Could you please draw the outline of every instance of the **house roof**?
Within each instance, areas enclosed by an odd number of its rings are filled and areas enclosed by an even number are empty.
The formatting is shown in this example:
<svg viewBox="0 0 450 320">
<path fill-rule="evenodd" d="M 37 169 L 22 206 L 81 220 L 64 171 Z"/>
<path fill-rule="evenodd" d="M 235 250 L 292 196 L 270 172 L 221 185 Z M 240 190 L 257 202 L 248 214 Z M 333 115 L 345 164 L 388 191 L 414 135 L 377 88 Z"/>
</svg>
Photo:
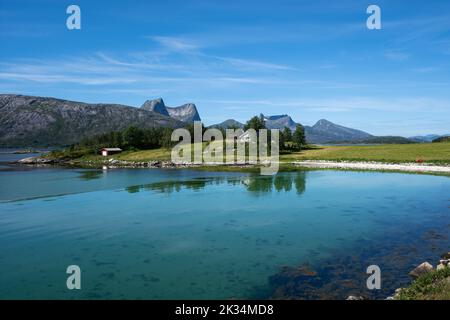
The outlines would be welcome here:
<svg viewBox="0 0 450 320">
<path fill-rule="evenodd" d="M 105 151 L 122 151 L 122 149 L 118 148 L 103 148 L 100 150 Z"/>
</svg>

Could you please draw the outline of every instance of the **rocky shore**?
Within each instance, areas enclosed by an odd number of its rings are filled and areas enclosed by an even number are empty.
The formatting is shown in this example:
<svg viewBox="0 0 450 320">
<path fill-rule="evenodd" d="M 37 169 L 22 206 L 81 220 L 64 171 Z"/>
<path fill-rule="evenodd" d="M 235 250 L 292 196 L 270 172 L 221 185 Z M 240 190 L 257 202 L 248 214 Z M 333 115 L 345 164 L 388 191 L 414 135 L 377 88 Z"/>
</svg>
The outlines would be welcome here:
<svg viewBox="0 0 450 320">
<path fill-rule="evenodd" d="M 291 165 L 306 168 L 329 169 L 354 170 L 392 171 L 422 173 L 445 174 L 450 174 L 450 165 L 437 165 L 425 163 L 404 163 L 400 164 L 373 162 L 333 161 L 316 160 L 304 160 L 306 161 L 284 162 L 280 162 L 279 164 Z M 188 162 L 176 164 L 169 160 L 137 161 L 120 160 L 112 158 L 101 161 L 62 159 L 42 157 L 29 157 L 18 161 L 15 163 L 30 165 L 61 165 L 89 167 L 100 166 L 105 166 L 114 168 L 193 168 L 203 166 L 210 166 L 225 165 L 220 163 L 210 163 L 196 164 Z M 253 166 L 252 164 L 232 164 L 226 166 L 247 167 Z"/>
<path fill-rule="evenodd" d="M 420 264 L 407 274 L 413 279 L 413 283 L 409 287 L 396 289 L 392 296 L 387 297 L 386 300 L 400 300 L 423 299 L 432 299 L 441 296 L 450 296 L 450 251 L 442 255 L 435 267 L 427 261 Z M 355 296 L 351 295 L 345 300 L 365 300 L 365 298 L 361 296 Z M 442 275 L 436 275 L 439 271 Z M 423 280 L 428 276 L 429 279 Z M 434 292 L 431 294 L 427 291 Z"/>
<path fill-rule="evenodd" d="M 172 168 L 193 167 L 200 166 L 195 164 L 190 163 L 186 163 L 176 164 L 171 161 L 143 161 L 139 162 L 113 159 L 111 158 L 100 162 L 98 161 L 78 161 L 70 159 L 57 159 L 41 157 L 30 157 L 28 158 L 22 159 L 15 162 L 15 163 L 29 165 L 56 165 L 79 166 L 106 166 L 112 168 Z"/>
<path fill-rule="evenodd" d="M 441 299 L 446 297 L 450 297 L 450 252 L 448 252 L 441 255 L 441 256 L 435 267 L 427 261 L 425 261 L 409 272 L 409 276 L 414 279 L 412 285 L 406 288 L 399 288 L 395 291 L 394 295 L 387 298 L 389 300 L 421 299 Z"/>
<path fill-rule="evenodd" d="M 313 168 L 326 169 L 324 168 L 337 169 L 357 170 L 394 171 L 412 172 L 435 173 L 450 173 L 450 165 L 436 165 L 424 163 L 410 163 L 394 164 L 388 163 L 370 162 L 336 161 L 314 160 L 301 161 L 293 162 L 293 164 L 304 167 Z"/>
</svg>

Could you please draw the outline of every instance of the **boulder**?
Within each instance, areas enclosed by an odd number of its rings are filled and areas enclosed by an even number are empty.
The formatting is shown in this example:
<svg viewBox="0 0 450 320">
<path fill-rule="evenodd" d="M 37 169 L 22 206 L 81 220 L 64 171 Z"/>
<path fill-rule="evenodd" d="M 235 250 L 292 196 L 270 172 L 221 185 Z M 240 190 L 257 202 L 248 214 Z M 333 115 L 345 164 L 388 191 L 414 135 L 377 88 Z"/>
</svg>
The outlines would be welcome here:
<svg viewBox="0 0 450 320">
<path fill-rule="evenodd" d="M 17 163 L 24 164 L 52 164 L 56 161 L 53 159 L 38 157 L 29 157 L 17 161 Z"/>
<path fill-rule="evenodd" d="M 428 262 L 424 262 L 418 266 L 409 273 L 410 276 L 414 278 L 417 278 L 422 275 L 430 272 L 434 270 L 433 266 L 429 263 Z"/>
<path fill-rule="evenodd" d="M 346 300 L 366 300 L 361 296 L 355 296 L 349 295 L 351 296 L 348 296 Z"/>
<path fill-rule="evenodd" d="M 437 265 L 436 270 L 441 270 L 446 268 L 447 266 L 447 265 L 440 263 L 441 264 Z"/>
</svg>

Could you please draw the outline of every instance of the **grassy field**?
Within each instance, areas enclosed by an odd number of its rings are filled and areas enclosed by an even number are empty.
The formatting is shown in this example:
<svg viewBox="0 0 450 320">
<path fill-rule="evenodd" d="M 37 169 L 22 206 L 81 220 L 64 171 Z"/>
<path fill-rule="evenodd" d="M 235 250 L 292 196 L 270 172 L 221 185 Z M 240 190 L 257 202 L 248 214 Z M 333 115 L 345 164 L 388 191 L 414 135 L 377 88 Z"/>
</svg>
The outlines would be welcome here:
<svg viewBox="0 0 450 320">
<path fill-rule="evenodd" d="M 309 149 L 298 152 L 287 153 L 280 155 L 280 161 L 287 163 L 295 161 L 311 160 L 350 161 L 372 161 L 388 163 L 423 162 L 441 164 L 450 164 L 450 142 L 444 142 L 440 143 L 412 144 L 393 144 L 362 146 L 316 146 Z M 120 160 L 139 162 L 171 160 L 171 150 L 162 148 L 161 149 L 130 151 L 108 157 Z M 81 162 L 86 161 L 102 161 L 106 159 L 98 155 L 85 155 L 77 160 Z"/>
<path fill-rule="evenodd" d="M 288 154 L 280 156 L 282 161 L 317 160 L 333 160 L 340 161 L 344 160 L 353 161 L 367 161 L 390 162 L 396 163 L 420 161 L 438 163 L 450 163 L 450 143 L 443 143 L 411 144 L 393 144 L 362 146 L 320 146 L 315 149 L 306 150 L 296 153 Z"/>
<path fill-rule="evenodd" d="M 146 150 L 136 151 L 132 151 L 124 152 L 120 154 L 114 156 L 113 158 L 121 160 L 134 161 L 150 161 L 155 160 L 156 161 L 170 160 L 170 153 L 171 155 L 170 149 L 165 149 L 161 148 L 161 149 Z"/>
<path fill-rule="evenodd" d="M 282 162 L 288 162 L 306 160 L 332 160 L 341 161 L 345 160 L 352 161 L 373 161 L 395 163 L 423 161 L 426 162 L 450 164 L 450 142 L 444 143 L 414 144 L 395 144 L 364 146 L 319 146 L 315 148 L 292 153 L 284 154 L 279 157 Z M 122 160 L 135 161 L 170 160 L 170 149 L 157 149 L 153 150 L 131 151 L 114 156 L 114 158 Z"/>
</svg>

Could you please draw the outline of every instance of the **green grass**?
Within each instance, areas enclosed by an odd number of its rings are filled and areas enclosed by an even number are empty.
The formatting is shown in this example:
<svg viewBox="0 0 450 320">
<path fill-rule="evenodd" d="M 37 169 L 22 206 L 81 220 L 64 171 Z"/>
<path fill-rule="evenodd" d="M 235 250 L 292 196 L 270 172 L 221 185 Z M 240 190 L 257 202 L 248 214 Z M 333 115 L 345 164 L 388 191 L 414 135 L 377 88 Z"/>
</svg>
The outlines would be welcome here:
<svg viewBox="0 0 450 320">
<path fill-rule="evenodd" d="M 394 144 L 370 146 L 320 146 L 303 151 L 283 154 L 279 157 L 282 162 L 288 162 L 304 160 L 328 160 L 341 161 L 345 160 L 352 161 L 373 161 L 395 163 L 422 161 L 433 163 L 450 164 L 450 143 L 430 143 L 428 144 Z M 121 160 L 138 161 L 163 160 L 170 160 L 170 149 L 157 149 L 153 150 L 146 150 L 130 152 L 125 152 L 113 157 Z"/>
<path fill-rule="evenodd" d="M 280 155 L 280 161 L 285 163 L 304 160 L 320 160 L 343 161 L 372 161 L 390 163 L 399 163 L 420 161 L 439 164 L 450 164 L 450 142 L 444 142 L 440 143 L 408 144 L 394 144 L 363 146 L 317 146 L 298 152 L 286 153 Z M 171 159 L 171 149 L 163 148 L 159 149 L 134 151 L 126 151 L 122 153 L 108 157 L 107 159 L 112 158 L 122 160 L 138 162 L 157 161 L 167 161 Z M 98 155 L 89 154 L 84 156 L 81 151 L 71 156 L 64 152 L 54 152 L 60 156 L 68 156 L 69 158 L 77 158 L 77 162 L 87 161 L 101 162 L 106 159 Z"/>
<path fill-rule="evenodd" d="M 417 279 L 407 288 L 402 289 L 399 294 L 396 298 L 398 300 L 450 300 L 450 268 L 448 267 L 438 271 L 433 271 L 422 276 Z"/>
<path fill-rule="evenodd" d="M 364 146 L 322 146 L 312 149 L 280 156 L 281 161 L 321 160 L 326 160 L 341 161 L 345 160 L 350 161 L 373 161 L 393 163 L 411 162 L 420 161 L 433 163 L 450 164 L 450 143 L 445 142 L 443 143 L 411 144 L 392 144 Z"/>
<path fill-rule="evenodd" d="M 160 149 L 145 150 L 135 151 L 129 151 L 118 154 L 112 157 L 119 160 L 135 161 L 137 162 L 146 161 L 159 161 L 170 160 L 171 156 L 171 149 L 162 148 Z"/>
<path fill-rule="evenodd" d="M 134 161 L 138 162 L 153 161 L 167 161 L 171 160 L 171 148 L 161 148 L 159 149 L 144 150 L 136 151 L 129 151 L 118 154 L 112 157 L 119 160 Z M 194 147 L 199 144 L 191 144 L 191 156 L 193 160 Z M 207 142 L 202 143 L 203 149 L 207 144 Z"/>
</svg>

